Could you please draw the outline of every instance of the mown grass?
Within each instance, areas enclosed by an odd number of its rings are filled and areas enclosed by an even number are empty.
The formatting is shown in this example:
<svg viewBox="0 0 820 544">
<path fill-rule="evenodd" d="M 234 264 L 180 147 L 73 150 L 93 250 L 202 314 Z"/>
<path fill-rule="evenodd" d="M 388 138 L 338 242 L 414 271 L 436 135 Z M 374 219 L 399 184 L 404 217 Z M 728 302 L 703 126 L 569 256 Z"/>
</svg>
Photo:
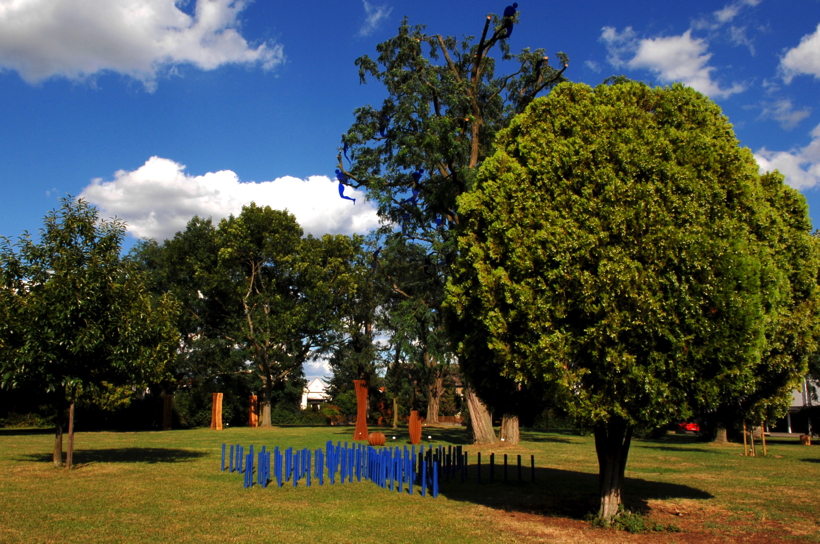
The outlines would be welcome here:
<svg viewBox="0 0 820 544">
<path fill-rule="evenodd" d="M 75 471 L 57 470 L 50 465 L 51 431 L 0 429 L 0 542 L 284 542 L 289 543 L 396 542 L 727 542 L 820 541 L 820 520 L 814 488 L 820 466 L 820 448 L 799 446 L 796 439 L 771 440 L 768 457 L 742 457 L 742 446 L 702 444 L 692 436 L 670 435 L 660 440 L 635 440 L 627 469 L 626 506 L 659 524 L 681 527 L 680 533 L 634 535 L 596 528 L 582 519 L 596 508 L 597 468 L 592 438 L 568 433 L 523 432 L 521 445 L 482 449 L 468 444 L 468 435 L 461 429 L 426 429 L 435 444 L 464 444 L 473 464 L 479 450 L 483 458 L 482 484 L 476 483 L 474 467 L 467 483 L 443 482 L 439 499 L 386 491 L 366 482 L 329 486 L 243 489 L 241 475 L 220 472 L 221 443 L 319 449 L 328 440 L 350 440 L 353 428 L 276 428 L 122 433 L 80 433 L 76 436 Z M 496 483 L 488 484 L 487 456 L 494 450 L 498 464 L 506 452 L 511 460 L 508 483 L 501 482 L 503 471 L 496 466 Z M 536 457 L 536 484 L 529 483 L 529 469 L 524 469 L 522 483 L 516 482 L 515 455 Z M 389 443 L 407 444 L 407 433 L 387 431 Z"/>
</svg>

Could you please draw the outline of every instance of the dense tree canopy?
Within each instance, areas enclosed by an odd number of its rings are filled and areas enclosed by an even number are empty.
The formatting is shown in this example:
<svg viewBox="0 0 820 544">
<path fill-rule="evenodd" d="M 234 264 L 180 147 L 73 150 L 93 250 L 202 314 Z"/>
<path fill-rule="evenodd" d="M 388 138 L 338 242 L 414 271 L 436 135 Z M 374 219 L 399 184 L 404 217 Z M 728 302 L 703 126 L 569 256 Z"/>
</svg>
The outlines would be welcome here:
<svg viewBox="0 0 820 544">
<path fill-rule="evenodd" d="M 490 357 L 496 373 L 523 384 L 545 382 L 553 388 L 557 399 L 580 423 L 594 429 L 601 476 L 601 517 L 608 519 L 616 514 L 632 430 L 637 426 L 654 427 L 716 406 L 726 399 L 753 396 L 764 380 L 777 374 L 779 392 L 789 389 L 806 371 L 806 356 L 815 340 L 818 259 L 801 195 L 783 185 L 780 175 L 760 176 L 750 151 L 739 146 L 728 121 L 715 104 L 693 90 L 679 86 L 653 89 L 636 82 L 610 86 L 560 85 L 546 98 L 537 100 L 499 136 L 496 153 L 482 165 L 476 189 L 458 199 L 464 230 L 459 234 L 457 271 L 448 288 L 448 305 L 465 366 L 477 355 Z"/>
<path fill-rule="evenodd" d="M 162 379 L 178 345 L 174 322 L 177 306 L 172 296 L 154 297 L 149 294 L 143 274 L 120 259 L 121 242 L 125 232 L 125 225 L 118 221 L 99 221 L 97 211 L 82 200 L 64 198 L 61 209 L 48 214 L 38 243 L 25 234 L 15 246 L 4 238 L 0 247 L 1 285 L 4 320 L 1 332 L 0 385 L 11 389 L 25 383 L 36 384 L 43 390 L 55 392 L 62 401 L 70 403 L 72 415 L 76 399 L 84 397 L 101 399 L 113 388 L 126 385 L 135 390 L 144 389 L 148 383 Z M 61 464 L 62 422 L 58 419 L 55 464 Z M 73 420 L 70 418 L 67 466 L 71 466 Z"/>
<path fill-rule="evenodd" d="M 452 230 L 459 223 L 455 198 L 470 188 L 477 167 L 491 153 L 495 135 L 534 98 L 560 82 L 568 61 L 564 53 L 558 53 L 558 68 L 551 66 L 544 49 L 526 49 L 512 56 L 507 38 L 513 25 L 518 22 L 518 14 L 513 8 L 508 16 L 487 15 L 480 36 L 459 38 L 426 34 L 424 26 L 402 21 L 396 36 L 378 45 L 376 59 L 365 55 L 356 60 L 361 80 L 374 79 L 383 85 L 388 94 L 380 106 L 365 106 L 355 110 L 355 122 L 342 138 L 342 152 L 338 156 L 339 178 L 342 183 L 367 190 L 368 198 L 378 203 L 380 216 L 387 221 L 386 228 L 401 243 L 418 246 L 406 252 L 413 257 L 404 264 L 427 276 L 422 290 L 416 274 L 395 274 L 391 279 L 392 287 L 409 302 L 401 307 L 407 315 L 425 316 L 422 321 L 431 325 L 425 333 L 436 344 L 443 335 L 439 316 L 443 290 L 455 252 Z M 440 382 L 451 350 L 430 360 L 430 373 Z M 479 442 L 493 437 L 475 435 Z M 491 55 L 500 50 L 499 62 Z"/>
<path fill-rule="evenodd" d="M 340 235 L 305 236 L 291 213 L 251 203 L 239 215 L 228 217 L 215 226 L 210 221 L 195 217 L 184 231 L 162 245 L 144 244 L 135 257 L 152 274 L 158 290 L 174 292 L 184 305 L 178 326 L 182 335 L 184 352 L 179 361 L 184 379 L 199 378 L 204 382 L 212 381 L 219 375 L 254 372 L 261 378 L 261 423 L 271 425 L 271 402 L 275 393 L 300 392 L 304 383 L 303 364 L 321 350 L 325 350 L 338 341 L 337 334 L 357 286 L 353 272 L 353 259 L 359 239 Z M 221 353 L 227 350 L 232 354 L 219 358 L 220 364 L 200 355 Z"/>
</svg>

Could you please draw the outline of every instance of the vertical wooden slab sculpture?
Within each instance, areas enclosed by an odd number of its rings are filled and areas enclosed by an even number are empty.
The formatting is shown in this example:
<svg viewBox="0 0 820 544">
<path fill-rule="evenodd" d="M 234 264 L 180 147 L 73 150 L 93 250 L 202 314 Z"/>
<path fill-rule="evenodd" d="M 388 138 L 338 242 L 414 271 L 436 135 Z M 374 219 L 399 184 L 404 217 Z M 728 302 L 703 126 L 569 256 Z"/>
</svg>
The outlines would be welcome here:
<svg viewBox="0 0 820 544">
<path fill-rule="evenodd" d="M 368 440 L 368 431 L 366 421 L 367 398 L 368 396 L 367 384 L 366 380 L 353 380 L 357 401 L 357 416 L 356 427 L 353 440 Z"/>
<path fill-rule="evenodd" d="M 223 393 L 213 393 L 212 415 L 210 428 L 213 430 L 222 430 L 222 405 Z"/>
<path fill-rule="evenodd" d="M 422 424 L 422 420 L 419 416 L 419 412 L 416 410 L 412 410 L 410 413 L 409 424 L 409 431 L 411 444 L 415 445 L 419 444 L 421 440 Z"/>
<path fill-rule="evenodd" d="M 249 427 L 258 427 L 258 402 L 257 395 L 250 395 L 249 423 Z"/>
<path fill-rule="evenodd" d="M 164 398 L 163 411 L 163 430 L 171 430 L 172 422 L 173 396 L 169 394 L 165 394 Z"/>
</svg>

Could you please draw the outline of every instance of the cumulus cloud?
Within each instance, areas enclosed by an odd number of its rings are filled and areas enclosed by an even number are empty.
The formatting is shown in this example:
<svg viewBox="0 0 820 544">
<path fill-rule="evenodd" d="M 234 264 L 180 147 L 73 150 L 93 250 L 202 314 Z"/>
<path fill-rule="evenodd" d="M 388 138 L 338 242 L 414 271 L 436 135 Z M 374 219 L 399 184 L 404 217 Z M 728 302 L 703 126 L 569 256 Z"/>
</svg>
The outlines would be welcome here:
<svg viewBox="0 0 820 544">
<path fill-rule="evenodd" d="M 785 176 L 786 183 L 795 189 L 802 190 L 817 187 L 820 183 L 820 124 L 811 132 L 812 140 L 807 146 L 790 151 L 769 151 L 765 147 L 754 153 L 761 172 L 777 170 Z"/>
<path fill-rule="evenodd" d="M 768 118 L 776 120 L 784 130 L 791 130 L 796 127 L 799 122 L 809 116 L 811 112 L 811 108 L 795 109 L 791 100 L 787 99 L 783 99 L 770 103 L 764 103 L 761 118 Z"/>
<path fill-rule="evenodd" d="M 138 238 L 167 239 L 183 229 L 193 216 L 210 217 L 217 221 L 232 214 L 239 215 L 242 206 L 253 203 L 291 212 L 306 232 L 318 236 L 327 233 L 338 234 L 365 233 L 379 225 L 375 206 L 366 201 L 362 192 L 347 188 L 345 194 L 356 198 L 356 204 L 338 197 L 337 183 L 324 176 L 313 176 L 306 180 L 290 177 L 261 182 L 241 182 L 234 172 L 226 170 L 195 176 L 184 172 L 185 166 L 174 161 L 154 156 L 135 171 L 122 170 L 115 172 L 113 180 L 95 179 L 78 195 L 99 208 L 102 216 L 117 216 L 127 223 L 129 233 Z"/>
<path fill-rule="evenodd" d="M 723 88 L 713 79 L 711 73 L 716 69 L 708 64 L 712 55 L 707 52 L 708 45 L 704 39 L 693 38 L 690 30 L 679 36 L 638 39 L 633 29 L 628 26 L 621 34 L 611 27 L 604 27 L 600 39 L 607 47 L 609 55 L 608 60 L 615 67 L 625 66 L 631 69 L 645 69 L 655 73 L 657 78 L 664 83 L 681 82 L 713 98 L 724 98 L 746 89 L 742 85 L 736 84 L 728 88 Z M 624 56 L 633 56 L 625 61 Z"/>
<path fill-rule="evenodd" d="M 820 23 L 814 33 L 803 37 L 798 45 L 786 52 L 781 60 L 779 68 L 785 82 L 790 83 L 794 76 L 803 74 L 812 75 L 816 78 L 820 79 Z"/>
<path fill-rule="evenodd" d="M 173 0 L 11 0 L 0 2 L 0 69 L 17 71 L 26 82 L 35 83 L 54 77 L 82 80 L 106 71 L 124 74 L 143 82 L 148 90 L 154 90 L 158 75 L 176 65 L 189 64 L 204 70 L 211 70 L 226 64 L 257 64 L 268 70 L 284 61 L 283 46 L 267 42 L 252 47 L 240 33 L 239 15 L 247 4 L 242 0 L 196 0 L 193 17 L 181 11 Z"/>
<path fill-rule="evenodd" d="M 363 3 L 366 15 L 366 19 L 363 25 L 357 34 L 362 37 L 369 36 L 373 31 L 377 29 L 379 24 L 391 14 L 392 8 L 385 5 L 379 6 L 375 6 L 364 0 Z"/>
<path fill-rule="evenodd" d="M 303 368 L 306 377 L 309 379 L 316 377 L 323 378 L 332 376 L 333 374 L 332 370 L 329 364 L 328 360 L 316 357 L 304 363 Z"/>
</svg>

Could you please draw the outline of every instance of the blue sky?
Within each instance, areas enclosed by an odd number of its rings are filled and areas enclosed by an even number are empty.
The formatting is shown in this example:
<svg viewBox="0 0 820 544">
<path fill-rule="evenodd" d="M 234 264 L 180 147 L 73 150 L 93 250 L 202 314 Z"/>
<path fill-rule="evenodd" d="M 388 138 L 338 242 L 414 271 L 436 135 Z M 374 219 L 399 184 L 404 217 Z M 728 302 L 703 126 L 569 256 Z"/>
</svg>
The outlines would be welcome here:
<svg viewBox="0 0 820 544">
<path fill-rule="evenodd" d="M 414 23 L 427 24 L 428 32 L 457 35 L 479 34 L 486 13 L 501 13 L 507 3 L 479 1 L 342 1 L 119 0 L 0 0 L 0 235 L 16 238 L 24 230 L 35 232 L 61 195 L 81 195 L 99 207 L 104 217 L 117 216 L 127 221 L 131 235 L 163 238 L 182 228 L 193 213 L 218 218 L 237 211 L 249 200 L 291 210 L 310 233 L 365 231 L 377 223 L 373 208 L 367 202 L 339 200 L 332 178 L 340 136 L 351 124 L 353 109 L 367 103 L 379 104 L 383 95 L 377 84 L 360 85 L 353 60 L 364 53 L 375 55 L 376 44 L 393 35 L 404 14 Z M 741 143 L 753 150 L 763 168 L 779 168 L 808 199 L 815 226 L 820 226 L 820 103 L 820 1 L 731 0 L 724 2 L 612 2 L 581 0 L 570 3 L 520 2 L 520 21 L 509 41 L 512 49 L 544 47 L 553 59 L 559 50 L 570 55 L 569 79 L 594 84 L 619 73 L 654 84 L 682 81 L 716 99 L 734 124 Z"/>
<path fill-rule="evenodd" d="M 394 35 L 402 17 L 427 26 L 428 32 L 460 36 L 480 33 L 486 14 L 503 12 L 505 1 L 354 0 L 282 2 L 275 0 L 0 0 L 0 235 L 15 239 L 25 230 L 35 233 L 62 195 L 81 195 L 100 208 L 103 217 L 119 216 L 129 224 L 130 238 L 171 236 L 195 214 L 222 218 L 249 202 L 290 209 L 308 232 L 365 232 L 377 223 L 374 208 L 366 202 L 340 200 L 332 179 L 341 134 L 350 126 L 356 106 L 380 103 L 384 95 L 377 84 L 360 85 L 353 61 L 362 54 L 374 56 L 376 44 Z M 820 0 L 745 0 L 673 2 L 577 0 L 569 3 L 519 1 L 520 21 L 508 42 L 514 52 L 526 47 L 545 48 L 552 59 L 559 50 L 570 56 L 567 78 L 594 85 L 615 73 L 655 84 L 682 81 L 715 99 L 733 123 L 742 145 L 751 148 L 763 168 L 779 168 L 808 199 L 815 228 L 820 226 Z"/>
</svg>

